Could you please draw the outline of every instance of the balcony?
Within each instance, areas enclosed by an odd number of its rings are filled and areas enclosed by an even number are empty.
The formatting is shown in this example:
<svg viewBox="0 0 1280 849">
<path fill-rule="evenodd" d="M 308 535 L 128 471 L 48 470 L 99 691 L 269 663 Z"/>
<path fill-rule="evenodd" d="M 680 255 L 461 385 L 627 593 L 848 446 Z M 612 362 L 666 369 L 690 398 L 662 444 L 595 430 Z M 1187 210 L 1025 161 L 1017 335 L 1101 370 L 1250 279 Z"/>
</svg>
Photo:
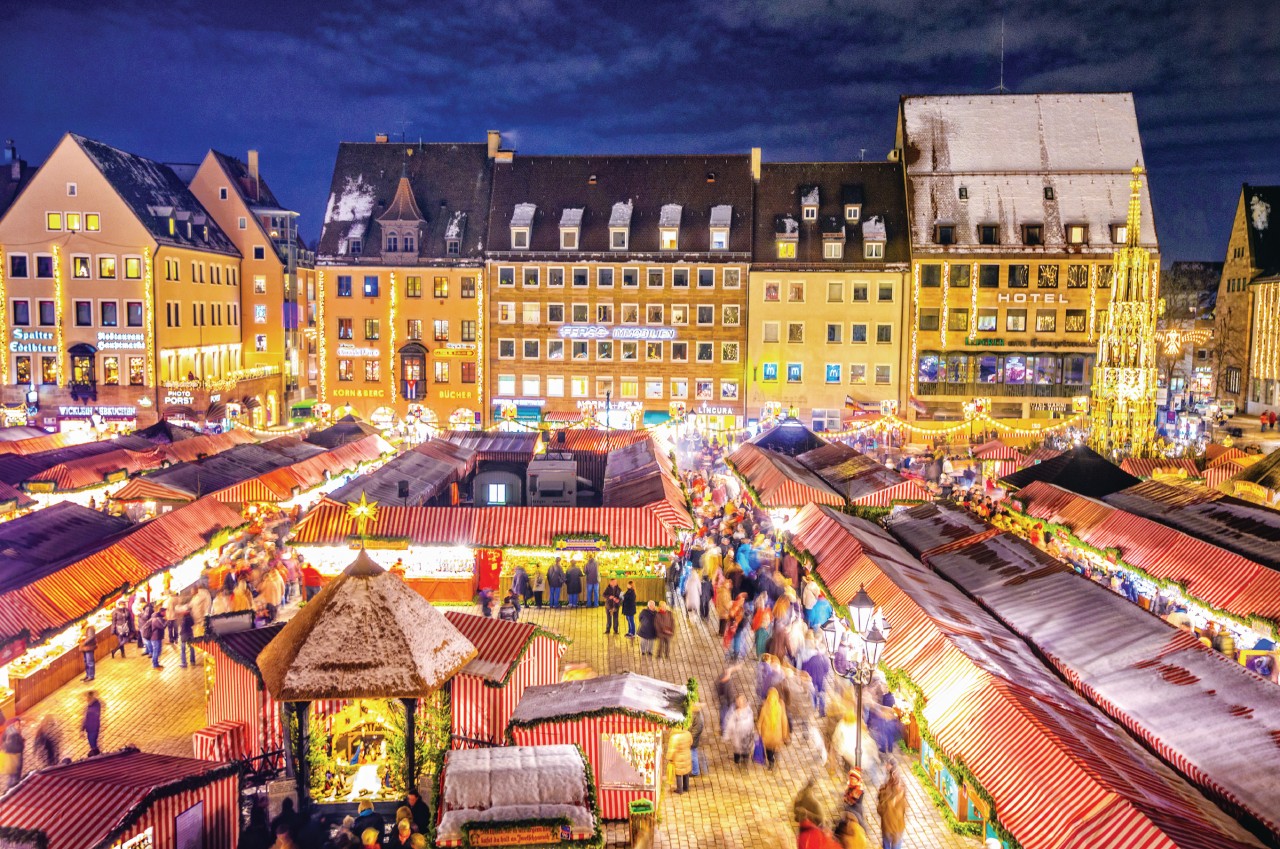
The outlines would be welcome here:
<svg viewBox="0 0 1280 849">
<path fill-rule="evenodd" d="M 89 402 L 97 400 L 98 395 L 96 382 L 91 381 L 86 383 L 77 383 L 73 382 L 68 384 L 68 388 L 72 400 L 78 402 Z"/>
<path fill-rule="evenodd" d="M 167 390 L 186 391 L 197 391 L 201 390 L 216 391 L 223 391 L 232 389 L 241 381 L 277 376 L 281 374 L 281 367 L 272 365 L 235 370 L 230 372 L 223 378 L 208 378 L 201 380 L 163 381 L 160 388 Z"/>
<path fill-rule="evenodd" d="M 968 399 L 978 397 L 998 397 L 1005 398 L 1024 397 L 1047 398 L 1071 398 L 1085 393 L 1086 385 L 1048 384 L 955 383 L 942 382 L 934 383 L 918 382 L 916 394 L 921 397 L 948 397 Z"/>
</svg>

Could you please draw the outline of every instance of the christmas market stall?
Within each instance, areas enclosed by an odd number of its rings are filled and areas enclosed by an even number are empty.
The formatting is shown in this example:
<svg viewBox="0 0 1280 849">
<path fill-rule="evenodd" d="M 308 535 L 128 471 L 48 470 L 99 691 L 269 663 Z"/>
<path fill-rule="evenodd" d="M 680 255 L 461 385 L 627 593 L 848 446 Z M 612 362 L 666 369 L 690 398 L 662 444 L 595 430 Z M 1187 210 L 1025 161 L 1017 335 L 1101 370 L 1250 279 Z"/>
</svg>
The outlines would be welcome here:
<svg viewBox="0 0 1280 849">
<path fill-rule="evenodd" d="M 971 515 L 953 508 L 931 505 L 898 513 L 888 522 L 891 534 L 1036 648 L 1074 688 L 1147 744 L 1202 791 L 1252 827 L 1280 840 L 1280 823 L 1271 801 L 1280 797 L 1280 775 L 1256 753 L 1269 750 L 1280 727 L 1280 688 L 1225 658 L 1187 632 L 1176 630 L 1025 542 L 1009 534 L 960 536 L 973 528 Z M 1054 599 L 1051 612 L 1043 600 Z"/>
<path fill-rule="evenodd" d="M 599 849 L 605 845 L 592 775 L 580 749 L 571 745 L 542 746 L 516 746 L 452 750 L 445 757 L 440 786 L 435 843 L 436 847 L 484 846 L 537 847 L 552 843 L 570 849 Z"/>
<path fill-rule="evenodd" d="M 29 774 L 15 789 L 0 798 L 0 827 L 39 833 L 42 849 L 236 849 L 239 837 L 239 766 L 142 752 L 130 749 L 55 766 Z"/>
<path fill-rule="evenodd" d="M 838 604 L 847 605 L 863 590 L 879 608 L 874 620 L 892 629 L 879 660 L 896 705 L 920 741 L 916 773 L 937 787 L 947 819 L 961 829 L 1009 846 L 1127 849 L 1138 846 L 1257 847 L 1262 844 L 1044 666 L 1023 639 L 897 543 L 883 528 L 823 506 L 810 505 L 796 518 L 793 542 L 803 560 L 812 564 Z"/>
<path fill-rule="evenodd" d="M 259 653 L 283 629 L 283 624 L 275 623 L 264 627 L 231 631 L 215 627 L 196 642 L 205 653 L 207 721 L 211 727 L 234 723 L 245 728 L 246 748 L 244 756 L 270 766 L 280 766 L 284 746 L 281 707 L 270 695 L 263 682 L 257 663 Z"/>
<path fill-rule="evenodd" d="M 1025 454 L 1018 468 L 1020 469 L 1035 465 L 1060 456 L 1063 452 L 1058 449 L 1047 447 L 1039 447 Z"/>
<path fill-rule="evenodd" d="M 975 447 L 972 452 L 974 459 L 978 461 L 984 477 L 997 480 L 1025 465 L 1025 454 L 997 439 Z"/>
<path fill-rule="evenodd" d="M 84 674 L 79 648 L 86 625 L 96 628 L 98 657 L 104 656 L 115 642 L 109 635 L 111 614 L 117 600 L 134 591 L 156 599 L 167 589 L 182 591 L 196 582 L 206 559 L 243 523 L 238 512 L 212 499 L 205 499 L 150 521 L 136 524 L 124 517 L 112 516 L 71 503 L 56 504 L 0 525 L 0 664 L 0 683 L 20 714 L 70 680 Z"/>
<path fill-rule="evenodd" d="M 444 615 L 476 648 L 478 655 L 450 681 L 450 701 L 452 746 L 460 748 L 481 745 L 501 745 L 505 740 L 508 721 L 528 687 L 552 684 L 560 680 L 561 659 L 569 640 L 527 622 L 513 622 L 450 609 Z"/>
<path fill-rule="evenodd" d="M 270 699 L 288 704 L 292 759 L 302 804 L 345 805 L 365 799 L 393 810 L 395 802 L 418 783 L 420 769 L 429 768 L 448 745 L 447 705 L 442 692 L 447 682 L 477 656 L 476 648 L 438 611 L 394 574 L 382 569 L 361 550 L 347 568 L 301 609 L 257 655 L 258 666 Z"/>
<path fill-rule="evenodd" d="M 1195 460 L 1188 458 L 1140 458 L 1130 457 L 1123 460 L 1120 466 L 1124 471 L 1143 480 L 1152 479 L 1176 478 L 1196 480 L 1203 476 Z"/>
<path fill-rule="evenodd" d="M 593 772 L 601 813 L 604 820 L 626 820 L 631 802 L 644 799 L 658 806 L 662 784 L 666 733 L 673 727 L 688 727 L 697 686 L 680 686 L 635 673 L 626 673 L 527 688 L 509 722 L 508 739 L 517 745 L 540 746 L 575 743 L 585 754 Z"/>
<path fill-rule="evenodd" d="M 1270 507 L 1277 507 L 1280 503 L 1280 449 L 1277 449 L 1259 460 L 1251 464 L 1221 484 L 1221 489 L 1228 494 L 1244 500 Z"/>
<path fill-rule="evenodd" d="M 22 514 L 37 506 L 37 502 L 24 492 L 8 484 L 0 483 L 0 520 L 12 518 Z"/>
</svg>

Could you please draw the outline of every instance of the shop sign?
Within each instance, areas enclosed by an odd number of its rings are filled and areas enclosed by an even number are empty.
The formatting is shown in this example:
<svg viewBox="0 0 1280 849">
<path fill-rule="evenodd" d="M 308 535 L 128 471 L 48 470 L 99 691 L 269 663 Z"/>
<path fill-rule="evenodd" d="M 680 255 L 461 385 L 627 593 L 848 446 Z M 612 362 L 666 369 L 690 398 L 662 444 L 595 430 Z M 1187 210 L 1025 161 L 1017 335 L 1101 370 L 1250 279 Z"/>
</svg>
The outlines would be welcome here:
<svg viewBox="0 0 1280 849">
<path fill-rule="evenodd" d="M 210 395 L 209 400 L 210 404 L 219 402 L 221 398 L 221 393 L 219 393 Z"/>
<path fill-rule="evenodd" d="M 111 484 L 119 482 L 128 479 L 128 471 L 123 469 L 111 472 L 104 475 L 104 483 Z"/>
<path fill-rule="evenodd" d="M 47 494 L 55 491 L 57 485 L 55 481 L 29 481 L 25 483 L 23 488 L 28 492 L 34 494 Z"/>
<path fill-rule="evenodd" d="M 436 394 L 438 399 L 447 400 L 469 400 L 474 398 L 474 392 L 469 390 L 439 389 Z"/>
<path fill-rule="evenodd" d="M 719 406 L 707 406 L 705 405 L 698 408 L 697 413 L 710 416 L 733 416 L 737 414 L 735 410 L 729 407 Z"/>
<path fill-rule="evenodd" d="M 579 411 L 603 412 L 607 409 L 614 412 L 627 411 L 643 411 L 643 404 L 638 401 L 621 400 L 606 402 L 591 400 L 580 400 L 575 403 Z"/>
<path fill-rule="evenodd" d="M 555 541 L 554 547 L 556 551 L 601 551 L 609 547 L 609 541 L 607 537 L 601 536 L 584 536 L 571 538 L 562 538 Z"/>
<path fill-rule="evenodd" d="M 434 349 L 432 353 L 434 357 L 445 358 L 456 358 L 465 359 L 474 358 L 475 354 L 474 349 L 458 349 L 445 347 Z"/>
<path fill-rule="evenodd" d="M 1049 293 L 1042 294 L 1038 293 L 999 293 L 997 297 L 997 302 L 1027 303 L 1029 299 L 1032 303 L 1042 303 L 1050 304 L 1054 303 L 1066 305 L 1071 303 L 1065 295 Z"/>
<path fill-rule="evenodd" d="M 547 403 L 545 399 L 520 399 L 496 398 L 491 401 L 492 406 L 506 406 L 508 405 L 520 407 L 543 407 Z"/>
<path fill-rule="evenodd" d="M 561 835 L 557 827 L 546 825 L 532 825 L 512 828 L 488 829 L 472 828 L 468 830 L 468 843 L 474 847 L 507 846 L 516 846 L 532 844 L 556 844 L 561 842 Z"/>
<path fill-rule="evenodd" d="M 12 332 L 12 340 L 9 347 L 12 352 L 23 353 L 57 353 L 57 349 L 53 344 L 43 344 L 54 340 L 53 332 L 27 330 L 23 328 L 14 328 Z"/>
<path fill-rule="evenodd" d="M 98 331 L 97 336 L 97 347 L 101 349 L 140 350 L 145 350 L 145 336 L 141 333 L 122 333 L 110 331 Z"/>
<path fill-rule="evenodd" d="M 105 419 L 109 418 L 120 419 L 136 419 L 136 407 L 130 406 L 58 406 L 59 416 L 63 418 L 89 418 L 96 414 Z"/>
<path fill-rule="evenodd" d="M 385 394 L 383 390 L 375 389 L 335 389 L 330 391 L 335 398 L 382 398 Z"/>
<path fill-rule="evenodd" d="M 977 338 L 975 339 L 966 340 L 965 344 L 973 346 L 1005 346 L 1005 340 L 998 338 Z"/>
<path fill-rule="evenodd" d="M 115 845 L 114 849 L 153 849 L 154 844 L 153 839 L 153 827 L 148 827 L 142 832 L 122 842 Z"/>
<path fill-rule="evenodd" d="M 1032 402 L 1031 407 L 1032 410 L 1051 412 L 1067 412 L 1070 406 L 1067 402 Z"/>
<path fill-rule="evenodd" d="M 167 392 L 164 397 L 164 404 L 184 406 L 193 404 L 194 396 L 191 391 L 184 390 Z"/>
<path fill-rule="evenodd" d="M 445 349 L 475 351 L 477 346 L 475 342 L 449 342 L 444 345 Z"/>
<path fill-rule="evenodd" d="M 776 382 L 778 379 L 778 363 L 774 362 L 764 362 L 762 365 L 762 380 L 765 382 Z"/>
<path fill-rule="evenodd" d="M 380 357 L 382 352 L 374 348 L 358 348 L 350 345 L 340 344 L 335 351 L 338 357 Z"/>
<path fill-rule="evenodd" d="M 668 327 L 651 327 L 629 326 L 612 327 L 601 325 L 562 325 L 558 331 L 561 338 L 582 339 L 657 340 L 671 340 L 677 337 L 676 329 Z"/>
<path fill-rule="evenodd" d="M 1265 503 L 1267 499 L 1268 492 L 1265 487 L 1253 482 L 1245 481 L 1235 481 L 1235 494 L 1249 496 Z"/>
<path fill-rule="evenodd" d="M 376 550 L 406 550 L 410 547 L 408 539 L 369 539 L 361 540 L 357 538 L 353 538 L 349 545 L 350 549 L 357 549 L 364 548 Z"/>
<path fill-rule="evenodd" d="M 973 792 L 970 787 L 966 785 L 966 794 L 970 805 L 982 821 L 989 821 L 991 818 L 991 810 L 985 799 Z"/>
</svg>

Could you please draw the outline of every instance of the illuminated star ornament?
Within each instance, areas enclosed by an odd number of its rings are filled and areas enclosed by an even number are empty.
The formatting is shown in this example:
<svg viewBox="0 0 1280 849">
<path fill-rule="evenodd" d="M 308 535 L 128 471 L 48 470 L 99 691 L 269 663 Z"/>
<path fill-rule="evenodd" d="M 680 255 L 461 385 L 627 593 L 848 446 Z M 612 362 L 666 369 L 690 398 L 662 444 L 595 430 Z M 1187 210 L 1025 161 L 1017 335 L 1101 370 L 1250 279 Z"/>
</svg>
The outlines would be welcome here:
<svg viewBox="0 0 1280 849">
<path fill-rule="evenodd" d="M 378 509 L 376 501 L 371 502 L 367 500 L 366 495 L 362 491 L 359 502 L 348 502 L 347 517 L 355 521 L 357 532 L 363 542 L 366 533 L 367 523 L 376 522 Z"/>
</svg>

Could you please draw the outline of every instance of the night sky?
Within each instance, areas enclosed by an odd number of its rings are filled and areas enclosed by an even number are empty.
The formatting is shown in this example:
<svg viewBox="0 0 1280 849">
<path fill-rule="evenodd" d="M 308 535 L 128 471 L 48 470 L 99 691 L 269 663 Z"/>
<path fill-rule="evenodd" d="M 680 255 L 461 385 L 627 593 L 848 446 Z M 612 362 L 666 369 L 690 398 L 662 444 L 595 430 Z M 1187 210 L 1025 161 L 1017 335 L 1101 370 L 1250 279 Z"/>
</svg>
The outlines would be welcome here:
<svg viewBox="0 0 1280 849">
<path fill-rule="evenodd" d="M 210 146 L 243 157 L 250 146 L 261 150 L 263 173 L 285 205 L 301 211 L 304 237 L 317 239 L 338 141 L 370 141 L 379 130 L 414 141 L 483 141 L 486 129 L 502 129 L 508 144 L 525 153 L 742 152 L 759 145 L 769 160 L 883 158 L 892 146 L 899 94 L 984 93 L 998 84 L 1001 5 L 961 0 L 705 0 L 691 4 L 646 0 L 600 3 L 539 0 L 354 4 L 296 0 L 223 3 L 7 3 L 0 8 L 0 136 L 14 138 L 24 159 L 41 162 L 64 131 L 75 131 L 163 161 L 198 161 Z M 1007 4 L 1005 83 L 1012 91 L 1134 91 L 1155 201 L 1156 221 L 1164 259 L 1222 260 L 1241 183 L 1280 183 L 1280 4 L 1272 0 L 1195 2 L 1061 0 L 1051 4 Z"/>
</svg>

